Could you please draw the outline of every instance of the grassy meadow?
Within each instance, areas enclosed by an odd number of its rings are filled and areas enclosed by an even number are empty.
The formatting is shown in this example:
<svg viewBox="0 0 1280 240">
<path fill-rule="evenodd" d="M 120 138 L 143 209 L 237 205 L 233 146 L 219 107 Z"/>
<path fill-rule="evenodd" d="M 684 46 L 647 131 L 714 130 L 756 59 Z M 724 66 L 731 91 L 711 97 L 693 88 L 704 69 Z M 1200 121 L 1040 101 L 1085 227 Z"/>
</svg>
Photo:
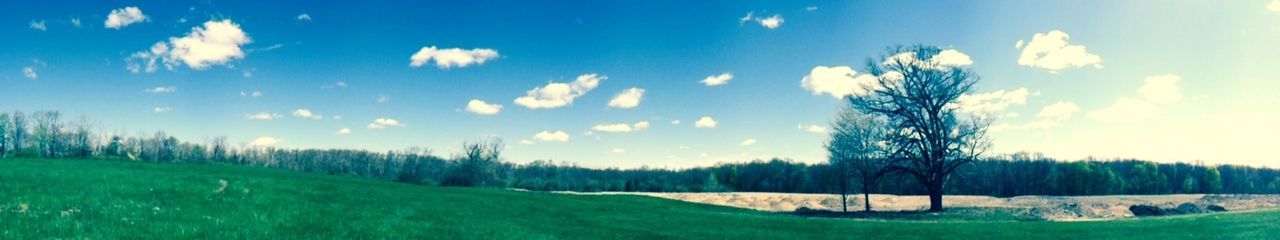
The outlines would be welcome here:
<svg viewBox="0 0 1280 240">
<path fill-rule="evenodd" d="M 1092 222 L 953 221 L 900 221 L 811 218 L 637 196 L 570 195 L 482 188 L 443 188 L 239 166 L 148 163 L 111 160 L 0 159 L 0 239 L 87 238 L 332 238 L 355 239 L 381 238 L 512 239 L 832 239 L 1110 239 L 1133 238 L 1156 239 L 1280 239 L 1280 211 L 1275 210 Z"/>
</svg>

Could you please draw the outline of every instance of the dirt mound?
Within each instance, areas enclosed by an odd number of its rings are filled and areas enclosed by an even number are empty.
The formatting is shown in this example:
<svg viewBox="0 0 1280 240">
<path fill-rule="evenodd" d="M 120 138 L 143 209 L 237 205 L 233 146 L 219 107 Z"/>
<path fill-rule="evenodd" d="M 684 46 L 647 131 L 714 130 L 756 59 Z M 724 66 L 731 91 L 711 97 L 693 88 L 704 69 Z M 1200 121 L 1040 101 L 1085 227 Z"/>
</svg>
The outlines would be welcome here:
<svg viewBox="0 0 1280 240">
<path fill-rule="evenodd" d="M 1134 217 L 1131 206 L 1147 205 L 1163 209 L 1180 209 L 1187 212 L 1208 212 L 1215 209 L 1235 211 L 1252 209 L 1280 207 L 1280 195 L 1222 195 L 1180 194 L 1176 195 L 1122 195 L 1100 196 L 1022 196 L 1007 198 L 953 195 L 944 197 L 944 205 L 949 208 L 991 209 L 995 212 L 1008 212 L 1018 219 L 1033 219 L 1063 221 L 1093 220 Z M 823 211 L 841 211 L 840 195 L 827 194 L 754 193 L 748 192 L 722 193 L 623 193 L 611 192 L 591 194 L 629 194 L 650 196 L 694 202 L 778 212 L 793 212 L 800 208 Z M 869 196 L 874 211 L 920 211 L 928 208 L 929 201 L 927 196 L 905 196 L 874 194 Z M 850 210 L 863 210 L 863 195 L 851 195 L 848 200 Z"/>
</svg>

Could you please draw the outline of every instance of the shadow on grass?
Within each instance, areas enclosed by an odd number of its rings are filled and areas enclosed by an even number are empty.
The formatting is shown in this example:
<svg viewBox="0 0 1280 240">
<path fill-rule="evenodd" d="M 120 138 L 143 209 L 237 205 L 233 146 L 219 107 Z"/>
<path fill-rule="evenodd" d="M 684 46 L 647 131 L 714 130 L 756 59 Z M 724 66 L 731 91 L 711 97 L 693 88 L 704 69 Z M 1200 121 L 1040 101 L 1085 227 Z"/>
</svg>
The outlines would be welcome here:
<svg viewBox="0 0 1280 240">
<path fill-rule="evenodd" d="M 860 210 L 846 212 L 822 210 L 817 210 L 802 208 L 788 214 L 797 216 L 821 218 L 837 218 L 881 220 L 935 221 L 1039 221 L 1043 219 L 1029 218 L 1024 216 L 1025 209 L 1013 208 L 972 207 L 964 208 L 949 208 L 941 212 L 915 211 L 874 211 L 868 212 Z"/>
</svg>

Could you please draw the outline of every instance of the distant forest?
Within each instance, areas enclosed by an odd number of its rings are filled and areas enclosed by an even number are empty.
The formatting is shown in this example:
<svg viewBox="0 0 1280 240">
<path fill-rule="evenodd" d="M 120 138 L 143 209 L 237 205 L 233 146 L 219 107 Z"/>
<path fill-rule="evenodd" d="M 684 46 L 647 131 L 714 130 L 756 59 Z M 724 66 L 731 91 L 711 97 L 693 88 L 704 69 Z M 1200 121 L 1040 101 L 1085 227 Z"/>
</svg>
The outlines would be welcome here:
<svg viewBox="0 0 1280 240">
<path fill-rule="evenodd" d="M 838 193 L 837 175 L 829 164 L 806 164 L 783 159 L 759 160 L 743 163 L 724 163 L 712 166 L 683 169 L 640 168 L 636 169 L 595 169 L 543 160 L 520 165 L 503 161 L 501 154 L 503 146 L 500 140 L 492 139 L 462 144 L 461 151 L 448 157 L 440 157 L 425 149 L 381 152 L 358 150 L 283 149 L 270 147 L 230 146 L 224 138 L 211 138 L 202 143 L 185 142 L 161 132 L 145 136 L 94 133 L 85 119 L 74 122 L 63 122 L 59 112 L 45 111 L 27 115 L 21 112 L 0 113 L 0 158 L 25 157 L 40 158 L 113 159 L 148 162 L 241 165 L 367 178 L 426 185 L 502 187 L 543 191 L 740 192 Z M 988 157 L 959 168 L 945 184 L 946 194 L 1000 196 L 1047 195 L 1177 194 L 1181 193 L 1280 194 L 1280 170 L 1242 166 L 1181 163 L 1158 163 L 1136 160 L 1097 160 L 1060 161 L 1037 154 L 1020 153 Z M 918 195 L 926 192 L 913 178 L 901 175 L 890 175 L 872 188 L 872 193 Z"/>
</svg>

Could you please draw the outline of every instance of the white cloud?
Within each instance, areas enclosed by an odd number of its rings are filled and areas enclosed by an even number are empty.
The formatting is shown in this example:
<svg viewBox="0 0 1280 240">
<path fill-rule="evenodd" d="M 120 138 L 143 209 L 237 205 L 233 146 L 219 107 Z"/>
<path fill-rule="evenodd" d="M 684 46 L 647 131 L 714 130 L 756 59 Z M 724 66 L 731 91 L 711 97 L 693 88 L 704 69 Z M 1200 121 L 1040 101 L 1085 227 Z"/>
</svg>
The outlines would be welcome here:
<svg viewBox="0 0 1280 240">
<path fill-rule="evenodd" d="M 619 148 L 613 148 L 609 151 L 612 153 L 625 153 L 625 149 Z"/>
<path fill-rule="evenodd" d="M 479 48 L 468 50 L 458 48 L 438 49 L 433 45 L 428 47 L 424 47 L 410 57 L 411 62 L 410 66 L 416 68 L 426 64 L 430 61 L 434 60 L 437 67 L 443 69 L 455 67 L 463 68 L 473 64 L 479 65 L 484 63 L 489 60 L 498 58 L 499 54 L 496 50 L 490 49 Z"/>
<path fill-rule="evenodd" d="M 718 125 L 717 121 L 710 117 L 704 116 L 695 122 L 695 128 L 714 128 Z"/>
<path fill-rule="evenodd" d="M 32 20 L 29 24 L 30 29 L 34 29 L 42 31 L 47 31 L 47 26 L 46 21 L 42 20 L 36 21 L 37 20 Z"/>
<path fill-rule="evenodd" d="M 1129 97 L 1121 98 L 1108 107 L 1089 113 L 1089 117 L 1099 122 L 1114 123 L 1135 123 L 1156 118 L 1163 112 L 1159 105 L 1174 103 L 1179 101 L 1184 97 L 1177 83 L 1181 78 L 1176 75 L 1159 75 L 1146 77 L 1143 85 L 1136 92 L 1142 95 L 1141 99 Z"/>
<path fill-rule="evenodd" d="M 22 71 L 24 76 L 27 78 L 34 80 L 38 78 L 38 75 L 36 71 L 33 67 L 24 67 Z"/>
<path fill-rule="evenodd" d="M 643 121 L 633 124 L 633 128 L 638 131 L 639 130 L 641 130 L 646 129 L 650 127 L 650 123 L 647 121 Z"/>
<path fill-rule="evenodd" d="M 802 125 L 797 125 L 797 128 L 807 132 L 821 134 L 825 134 L 828 130 L 824 127 L 819 125 L 813 124 L 808 125 L 800 124 Z"/>
<path fill-rule="evenodd" d="M 945 49 L 932 56 L 926 61 L 919 61 L 917 52 L 902 52 L 888 58 L 881 64 L 885 65 L 896 64 L 917 65 L 924 68 L 944 69 L 952 67 L 962 67 L 972 65 L 973 63 L 972 59 L 966 54 L 954 49 Z"/>
<path fill-rule="evenodd" d="M 1088 113 L 1088 117 L 1097 121 L 1108 123 L 1135 123 L 1155 118 L 1160 115 L 1162 111 L 1159 107 L 1152 103 L 1147 101 L 1131 98 L 1121 98 L 1108 107 Z"/>
<path fill-rule="evenodd" d="M 162 94 L 172 93 L 177 91 L 177 88 L 172 86 L 157 86 L 157 87 L 145 89 L 144 91 L 149 93 Z"/>
<path fill-rule="evenodd" d="M 762 26 L 769 29 L 775 29 L 779 27 L 785 20 L 779 15 L 776 14 L 770 17 L 755 20 Z"/>
<path fill-rule="evenodd" d="M 748 138 L 750 139 L 746 139 L 739 144 L 742 146 L 749 146 L 753 145 L 757 143 L 757 140 L 753 138 Z"/>
<path fill-rule="evenodd" d="M 380 95 L 376 98 L 376 102 L 379 103 L 385 103 L 389 101 L 390 100 L 389 96 L 385 95 Z"/>
<path fill-rule="evenodd" d="M 531 145 L 536 143 L 536 142 L 526 139 L 522 139 L 524 140 L 520 140 L 519 143 L 525 145 Z"/>
<path fill-rule="evenodd" d="M 118 29 L 139 22 L 145 21 L 147 18 L 139 8 L 131 6 L 126 8 L 115 9 L 110 12 L 104 24 L 105 28 Z"/>
<path fill-rule="evenodd" d="M 1020 88 L 1012 91 L 1000 90 L 983 93 L 961 95 L 957 100 L 960 111 L 974 113 L 987 114 L 991 114 L 1003 111 L 1012 105 L 1021 105 L 1025 104 L 1028 96 L 1037 95 L 1024 88 Z"/>
<path fill-rule="evenodd" d="M 340 135 L 348 135 L 351 133 L 351 129 L 344 127 L 336 131 L 335 134 Z"/>
<path fill-rule="evenodd" d="M 673 120 L 669 123 L 673 125 L 677 125 L 681 124 L 681 121 L 680 120 Z"/>
<path fill-rule="evenodd" d="M 1146 78 L 1144 85 L 1139 88 L 1138 91 L 1147 101 L 1158 104 L 1162 104 L 1171 103 L 1179 101 L 1183 98 L 1180 88 L 1177 84 L 1181 80 L 1180 76 L 1174 75 L 1161 75 L 1159 76 L 1151 76 Z"/>
<path fill-rule="evenodd" d="M 811 70 L 810 74 L 805 76 L 802 80 L 801 84 L 803 88 L 810 91 L 815 95 L 820 95 L 826 93 L 830 94 L 835 98 L 839 99 L 850 95 L 866 93 L 865 87 L 875 83 L 878 80 L 873 76 L 866 74 L 857 74 L 851 67 L 845 66 L 830 67 L 824 66 L 817 66 Z"/>
<path fill-rule="evenodd" d="M 727 84 L 733 77 L 733 73 L 726 72 L 721 74 L 709 76 L 700 81 L 702 83 L 706 86 L 717 86 Z"/>
<path fill-rule="evenodd" d="M 240 96 L 244 96 L 253 97 L 255 98 L 263 96 L 263 93 L 259 91 L 255 91 L 249 92 L 241 91 L 240 94 Z"/>
<path fill-rule="evenodd" d="M 490 104 L 478 99 L 473 99 L 468 102 L 466 107 L 466 111 L 480 115 L 494 115 L 500 112 L 503 106 L 498 104 Z"/>
<path fill-rule="evenodd" d="M 550 131 L 544 131 L 537 133 L 533 136 L 533 140 L 547 142 L 568 142 L 570 139 L 570 135 L 562 131 L 548 132 Z"/>
<path fill-rule="evenodd" d="M 754 19 L 754 12 L 749 12 L 743 17 L 739 18 L 739 21 L 740 25 L 745 23 Z"/>
<path fill-rule="evenodd" d="M 613 99 L 608 102 L 608 106 L 612 108 L 628 109 L 637 107 L 642 99 L 645 92 L 645 89 L 635 88 L 629 88 L 620 93 L 617 94 Z"/>
<path fill-rule="evenodd" d="M 318 120 L 323 118 L 322 115 L 315 113 L 308 109 L 298 108 L 300 109 L 295 109 L 292 113 L 293 116 L 306 119 L 313 119 Z"/>
<path fill-rule="evenodd" d="M 1018 60 L 1018 65 L 1035 67 L 1045 69 L 1055 73 L 1060 70 L 1067 68 L 1077 68 L 1091 65 L 1097 68 L 1102 68 L 1101 62 L 1101 58 L 1097 55 L 1087 52 L 1085 46 L 1081 45 L 1072 45 L 1068 43 L 1069 37 L 1067 33 L 1058 30 L 1054 30 L 1046 33 L 1036 33 L 1033 37 L 1031 41 L 1025 44 L 1016 44 L 1022 51 Z"/>
<path fill-rule="evenodd" d="M 172 108 L 168 107 L 155 107 L 153 110 L 154 113 L 163 113 L 172 111 Z"/>
<path fill-rule="evenodd" d="M 245 114 L 245 118 L 251 120 L 271 120 L 278 119 L 282 117 L 283 116 L 277 113 L 264 112 L 260 112 L 258 113 L 251 113 Z"/>
<path fill-rule="evenodd" d="M 647 121 L 642 121 L 632 124 L 621 123 L 607 124 L 598 124 L 592 127 L 592 131 L 596 131 L 610 133 L 626 133 L 631 132 L 638 131 L 649 128 L 651 124 Z"/>
<path fill-rule="evenodd" d="M 312 19 L 310 15 L 306 13 L 304 13 L 297 16 L 296 19 L 300 21 L 311 21 Z"/>
<path fill-rule="evenodd" d="M 251 141 L 249 145 L 252 146 L 264 147 L 265 146 L 270 146 L 278 144 L 284 141 L 283 139 L 280 139 L 272 137 L 259 137 Z"/>
<path fill-rule="evenodd" d="M 155 71 L 158 62 L 163 64 L 167 68 L 172 70 L 179 65 L 185 64 L 190 68 L 196 70 L 203 70 L 215 65 L 224 65 L 232 60 L 241 59 L 245 56 L 241 46 L 252 42 L 247 34 L 236 24 L 228 20 L 206 22 L 201 26 L 193 27 L 191 32 L 182 37 L 172 37 L 166 42 L 162 41 L 155 44 L 147 51 L 136 52 L 126 59 L 128 63 L 127 68 L 132 72 L 137 73 L 144 70 L 149 73 Z"/>
<path fill-rule="evenodd" d="M 1280 0 L 1272 0 L 1269 5 L 1268 3 L 1267 9 L 1272 12 L 1280 12 Z"/>
<path fill-rule="evenodd" d="M 1081 108 L 1071 102 L 1059 101 L 1043 108 L 1036 116 L 1037 118 L 1061 121 L 1068 119 L 1075 113 L 1081 111 Z"/>
<path fill-rule="evenodd" d="M 814 11 L 818 10 L 818 7 L 816 6 L 808 6 L 810 7 L 806 7 L 806 11 Z"/>
<path fill-rule="evenodd" d="M 73 18 L 69 20 L 72 24 L 74 26 L 78 28 L 82 26 L 82 23 L 80 18 Z"/>
<path fill-rule="evenodd" d="M 398 120 L 390 118 L 378 118 L 374 120 L 374 121 L 367 125 L 367 128 L 372 129 L 384 129 L 387 127 L 401 127 L 406 126 L 398 121 Z"/>
<path fill-rule="evenodd" d="M 552 109 L 566 106 L 572 103 L 574 99 L 585 94 L 598 86 L 600 81 L 606 80 L 608 77 L 595 74 L 584 74 L 577 77 L 577 79 L 571 83 L 557 83 L 553 82 L 541 87 L 537 87 L 527 92 L 526 96 L 520 97 L 514 100 L 515 103 L 530 109 Z"/>
</svg>

